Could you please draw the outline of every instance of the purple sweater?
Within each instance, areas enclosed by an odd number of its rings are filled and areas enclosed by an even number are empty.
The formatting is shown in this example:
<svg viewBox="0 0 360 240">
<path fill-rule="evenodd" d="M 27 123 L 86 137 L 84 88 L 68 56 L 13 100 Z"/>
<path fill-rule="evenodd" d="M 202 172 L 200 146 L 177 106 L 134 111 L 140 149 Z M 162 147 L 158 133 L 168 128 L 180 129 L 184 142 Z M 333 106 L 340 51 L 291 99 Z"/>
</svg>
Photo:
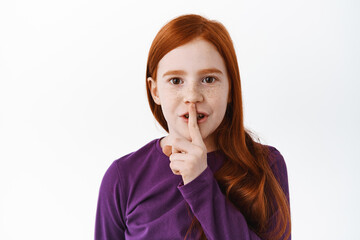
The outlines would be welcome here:
<svg viewBox="0 0 360 240">
<path fill-rule="evenodd" d="M 253 240 L 260 239 L 255 233 L 250 230 L 242 213 L 234 207 L 221 191 L 213 175 L 222 165 L 224 158 L 220 151 L 209 152 L 207 156 L 208 160 L 208 167 L 195 179 L 184 186 L 181 176 L 173 174 L 169 166 L 169 158 L 161 151 L 160 138 L 152 141 L 133 153 L 128 154 L 113 162 L 106 172 L 102 180 L 99 193 L 95 225 L 95 240 L 138 239 L 174 240 L 184 239 L 193 217 L 188 214 L 194 214 L 201 224 L 208 239 L 215 240 L 239 239 L 246 240 Z M 289 195 L 286 164 L 280 152 L 274 147 L 268 146 L 271 151 L 270 166 L 289 200 Z M 194 235 L 188 239 L 196 239 Z"/>
</svg>

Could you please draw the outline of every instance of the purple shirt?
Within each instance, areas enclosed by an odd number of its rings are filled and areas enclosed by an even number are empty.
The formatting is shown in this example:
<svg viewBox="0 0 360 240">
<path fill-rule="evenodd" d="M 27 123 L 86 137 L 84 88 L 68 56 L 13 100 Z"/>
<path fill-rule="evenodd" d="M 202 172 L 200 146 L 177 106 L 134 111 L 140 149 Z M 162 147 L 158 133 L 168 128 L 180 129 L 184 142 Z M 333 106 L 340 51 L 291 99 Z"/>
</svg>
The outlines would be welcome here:
<svg viewBox="0 0 360 240">
<path fill-rule="evenodd" d="M 213 175 L 221 166 L 224 160 L 224 155 L 217 151 L 207 153 L 208 167 L 196 178 L 184 186 L 180 175 L 174 175 L 169 166 L 169 158 L 162 151 L 159 138 L 150 142 L 138 150 L 114 161 L 105 173 L 100 187 L 95 225 L 95 240 L 145 239 L 168 240 L 172 239 L 176 240 L 183 239 L 191 223 L 193 217 L 189 215 L 188 205 L 201 224 L 208 239 L 216 240 L 237 239 L 249 240 L 254 239 L 260 239 L 255 233 L 250 230 L 242 213 L 234 207 L 221 191 Z M 271 151 L 270 166 L 289 200 L 289 195 L 286 164 L 281 154 L 276 148 L 268 146 Z M 192 235 L 190 239 L 196 239 Z"/>
</svg>

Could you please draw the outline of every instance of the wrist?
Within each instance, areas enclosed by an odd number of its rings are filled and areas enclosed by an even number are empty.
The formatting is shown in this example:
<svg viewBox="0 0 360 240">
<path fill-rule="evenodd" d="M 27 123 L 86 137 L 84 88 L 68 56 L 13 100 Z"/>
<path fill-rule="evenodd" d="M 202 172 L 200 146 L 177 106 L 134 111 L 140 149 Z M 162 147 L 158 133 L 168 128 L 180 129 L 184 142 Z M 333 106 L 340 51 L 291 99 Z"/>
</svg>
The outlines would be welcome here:
<svg viewBox="0 0 360 240">
<path fill-rule="evenodd" d="M 201 169 L 198 170 L 196 174 L 189 176 L 182 176 L 183 184 L 185 185 L 189 183 L 201 175 L 206 169 L 208 167 L 206 163 Z"/>
</svg>

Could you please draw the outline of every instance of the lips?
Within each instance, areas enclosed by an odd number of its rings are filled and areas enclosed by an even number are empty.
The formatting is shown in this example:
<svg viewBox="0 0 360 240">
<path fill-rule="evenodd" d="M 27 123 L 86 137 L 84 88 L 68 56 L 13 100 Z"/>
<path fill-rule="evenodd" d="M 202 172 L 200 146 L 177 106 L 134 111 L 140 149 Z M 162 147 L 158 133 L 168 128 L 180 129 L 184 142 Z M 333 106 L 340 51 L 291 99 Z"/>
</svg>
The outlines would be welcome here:
<svg viewBox="0 0 360 240">
<path fill-rule="evenodd" d="M 201 113 L 198 113 L 197 116 L 198 121 L 199 120 L 205 117 L 205 114 Z M 184 117 L 188 119 L 189 118 L 189 114 L 184 114 Z"/>
<path fill-rule="evenodd" d="M 207 118 L 208 116 L 209 115 L 203 112 L 197 112 L 197 122 L 199 123 L 204 122 Z M 187 123 L 189 118 L 189 113 L 184 113 L 186 114 L 181 115 L 182 119 L 183 118 Z"/>
</svg>

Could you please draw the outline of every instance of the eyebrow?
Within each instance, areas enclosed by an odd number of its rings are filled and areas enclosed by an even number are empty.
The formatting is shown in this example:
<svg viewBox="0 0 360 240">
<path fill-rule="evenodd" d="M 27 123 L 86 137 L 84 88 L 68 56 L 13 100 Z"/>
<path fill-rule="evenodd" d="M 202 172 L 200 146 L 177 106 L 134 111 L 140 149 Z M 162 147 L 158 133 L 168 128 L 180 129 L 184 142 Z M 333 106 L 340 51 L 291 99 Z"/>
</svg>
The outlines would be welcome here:
<svg viewBox="0 0 360 240">
<path fill-rule="evenodd" d="M 223 74 L 223 72 L 216 68 L 209 68 L 207 69 L 203 69 L 198 71 L 198 75 L 205 74 L 216 73 Z M 186 75 L 186 72 L 182 70 L 173 70 L 169 71 L 165 73 L 164 73 L 162 77 L 164 77 L 168 75 Z"/>
</svg>

